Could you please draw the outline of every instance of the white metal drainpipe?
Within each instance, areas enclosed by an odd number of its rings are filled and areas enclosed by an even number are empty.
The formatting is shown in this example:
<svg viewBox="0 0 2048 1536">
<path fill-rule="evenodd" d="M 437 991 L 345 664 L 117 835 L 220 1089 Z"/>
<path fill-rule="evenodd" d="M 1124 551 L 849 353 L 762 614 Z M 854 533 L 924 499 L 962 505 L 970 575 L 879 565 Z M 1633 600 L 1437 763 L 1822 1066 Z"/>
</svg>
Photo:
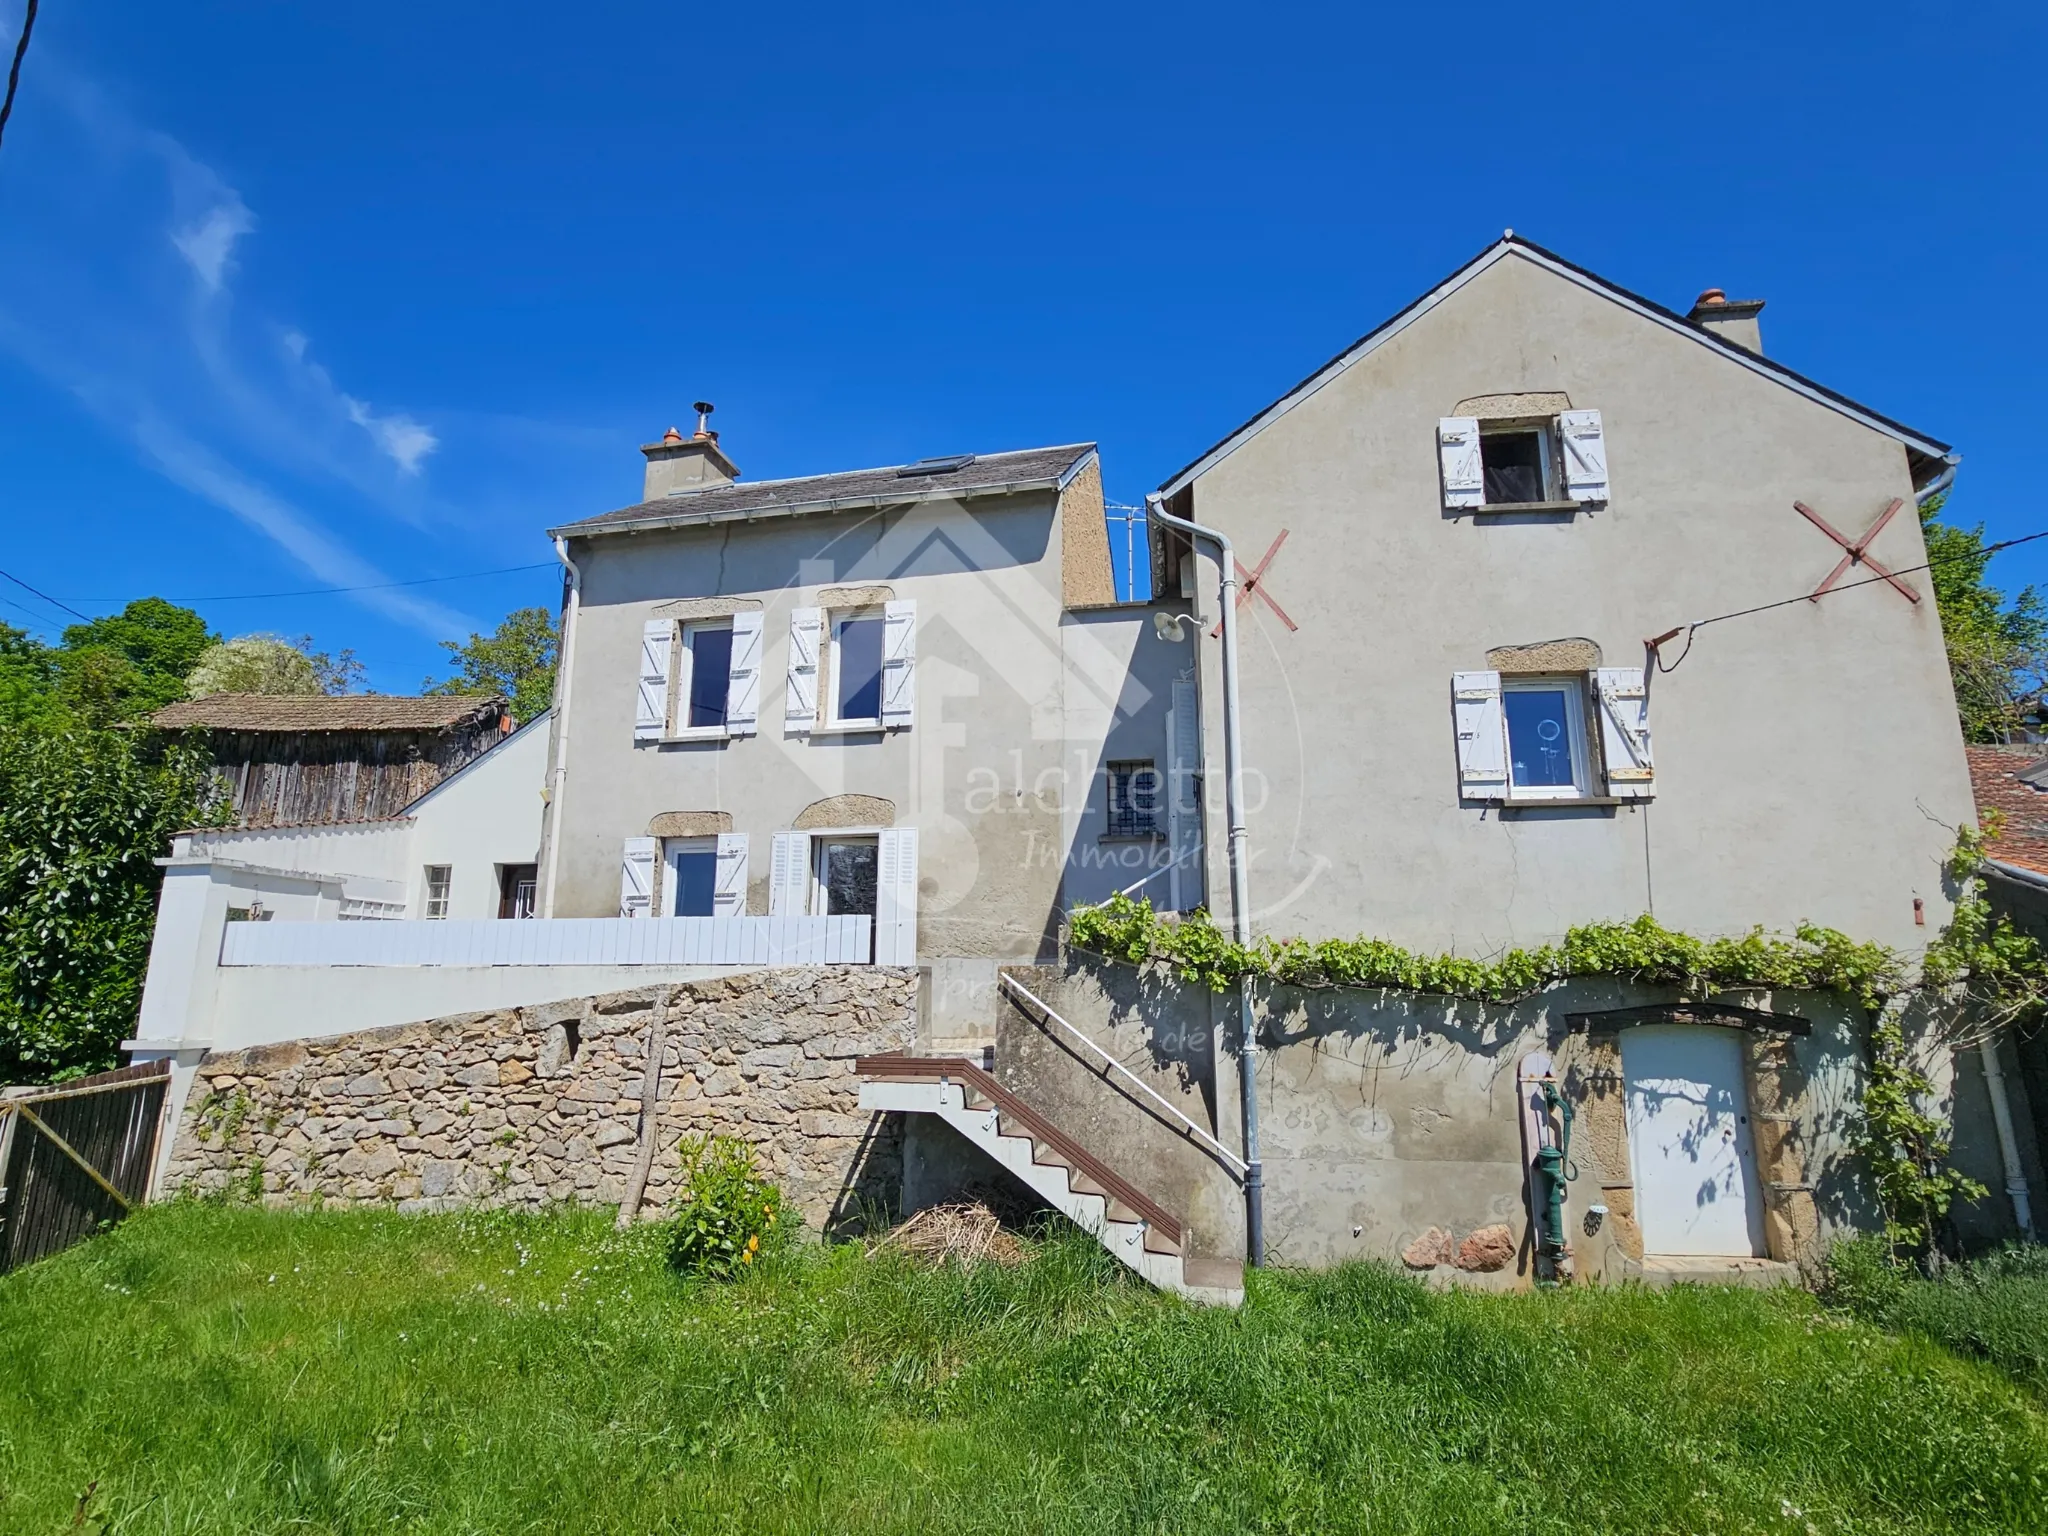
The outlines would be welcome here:
<svg viewBox="0 0 2048 1536">
<path fill-rule="evenodd" d="M 548 816 L 548 859 L 542 905 L 542 916 L 554 918 L 556 882 L 562 836 L 562 814 L 569 732 L 569 708 L 576 623 L 580 606 L 581 572 L 569 555 L 565 537 L 554 539 L 555 552 L 568 573 L 569 589 L 558 657 L 558 677 L 554 700 L 554 758 L 549 777 Z"/>
<path fill-rule="evenodd" d="M 1243 763 L 1238 686 L 1236 618 L 1237 567 L 1232 544 L 1224 533 L 1164 512 L 1162 497 L 1156 493 L 1147 496 L 1147 515 L 1217 546 L 1220 575 L 1223 711 L 1226 782 L 1226 810 L 1233 939 L 1245 947 L 1252 941 L 1242 786 Z M 1250 977 L 1240 979 L 1240 1081 L 1242 1112 L 1247 1261 L 1254 1268 L 1264 1263 L 1262 1165 L 1259 1148 L 1256 1070 L 1258 1048 Z"/>
<path fill-rule="evenodd" d="M 2013 1210 L 2016 1225 L 2023 1239 L 2032 1241 L 2035 1235 L 2028 1188 L 2017 1142 L 2005 1079 L 1998 1053 L 1996 1035 L 1981 1041 L 1980 1052 L 2006 1179 L 2006 1188 Z"/>
</svg>

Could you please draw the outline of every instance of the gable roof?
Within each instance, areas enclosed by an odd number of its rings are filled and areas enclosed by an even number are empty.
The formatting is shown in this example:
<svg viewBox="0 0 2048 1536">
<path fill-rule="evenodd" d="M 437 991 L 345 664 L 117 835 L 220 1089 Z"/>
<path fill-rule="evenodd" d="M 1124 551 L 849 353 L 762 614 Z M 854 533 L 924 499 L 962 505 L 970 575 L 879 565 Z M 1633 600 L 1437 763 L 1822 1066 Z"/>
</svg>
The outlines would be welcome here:
<svg viewBox="0 0 2048 1536">
<path fill-rule="evenodd" d="M 317 732 L 439 731 L 503 713 L 506 701 L 498 695 L 387 696 L 383 695 L 269 695 L 224 693 L 175 703 L 156 713 L 150 722 L 159 729 L 174 730 L 197 728 L 217 731 L 294 733 Z"/>
<path fill-rule="evenodd" d="M 679 493 L 549 529 L 549 537 L 568 537 L 691 526 L 733 520 L 897 506 L 920 502 L 1063 488 L 1095 454 L 1095 444 L 1085 443 L 973 456 L 956 468 L 938 473 L 911 473 L 915 466 L 893 466 L 787 479 L 735 483 Z"/>
<path fill-rule="evenodd" d="M 1158 494 L 1173 495 L 1257 433 L 1315 393 L 1487 269 L 1513 255 L 1613 301 L 1659 325 L 1683 334 L 1736 362 L 1904 444 L 1910 450 L 1930 458 L 1958 462 L 1951 446 L 1907 427 L 1771 359 L 1730 342 L 1704 326 L 1511 233 L 1503 236 L 1441 283 L 1358 340 L 1296 386 L 1163 482 Z"/>
</svg>

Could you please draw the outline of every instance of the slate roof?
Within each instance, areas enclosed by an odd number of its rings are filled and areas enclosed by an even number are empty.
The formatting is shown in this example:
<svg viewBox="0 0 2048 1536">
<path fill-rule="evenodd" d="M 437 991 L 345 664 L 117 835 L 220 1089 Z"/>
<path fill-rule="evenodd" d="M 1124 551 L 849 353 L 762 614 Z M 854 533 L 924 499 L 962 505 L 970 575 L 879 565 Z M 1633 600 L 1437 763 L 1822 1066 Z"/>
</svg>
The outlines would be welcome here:
<svg viewBox="0 0 2048 1536">
<path fill-rule="evenodd" d="M 2048 759 L 2048 747 L 2041 744 L 1968 745 L 1965 749 L 1979 815 L 1994 808 L 2003 814 L 2002 834 L 1985 848 L 1989 858 L 2048 876 L 2048 793 L 2018 778 L 2019 773 Z"/>
<path fill-rule="evenodd" d="M 787 479 L 732 483 L 637 504 L 548 530 L 550 535 L 581 536 L 607 532 L 682 526 L 740 518 L 796 515 L 1058 487 L 1095 449 L 1094 443 L 1083 443 L 975 456 L 969 464 L 946 473 L 905 475 L 903 465 Z"/>
<path fill-rule="evenodd" d="M 172 704 L 151 717 L 153 726 L 170 731 L 197 728 L 220 731 L 294 733 L 317 732 L 438 731 L 502 713 L 506 700 L 496 695 L 389 696 L 372 694 L 335 696 L 232 694 L 214 695 Z"/>
</svg>

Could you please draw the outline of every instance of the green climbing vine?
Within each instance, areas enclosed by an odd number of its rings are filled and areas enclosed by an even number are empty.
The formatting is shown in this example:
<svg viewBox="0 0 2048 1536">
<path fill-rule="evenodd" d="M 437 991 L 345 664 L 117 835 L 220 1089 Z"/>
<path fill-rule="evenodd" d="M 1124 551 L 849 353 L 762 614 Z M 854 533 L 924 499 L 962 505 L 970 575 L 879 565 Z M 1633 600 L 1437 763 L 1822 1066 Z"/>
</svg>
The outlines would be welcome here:
<svg viewBox="0 0 2048 1536">
<path fill-rule="evenodd" d="M 2048 955 L 1991 908 L 1982 877 L 1985 844 L 1999 831 L 1994 812 L 1983 830 L 1961 827 L 1946 868 L 1956 890 L 1952 919 L 1923 953 L 1917 977 L 1896 950 L 1807 923 L 1788 936 L 1755 928 L 1739 938 L 1702 939 L 1664 927 L 1649 916 L 1572 927 L 1559 944 L 1509 950 L 1492 960 L 1411 951 L 1384 939 L 1262 939 L 1240 946 L 1203 910 L 1172 920 L 1127 895 L 1074 911 L 1069 922 L 1072 945 L 1136 966 L 1161 963 L 1188 984 L 1226 992 L 1245 979 L 1306 989 L 1381 989 L 1501 1005 L 1516 1003 L 1570 979 L 1599 978 L 1672 988 L 1689 1001 L 1739 987 L 1829 992 L 1858 1003 L 1870 1021 L 1871 1069 L 1856 1140 L 1871 1169 L 1892 1242 L 1932 1245 L 1938 1222 L 1957 1198 L 1981 1198 L 1983 1186 L 1944 1166 L 1952 1148 L 1944 1124 L 1924 1108 L 1934 1090 L 1908 1043 L 1900 1014 L 1908 1002 L 1923 1003 L 1930 1036 L 1954 1048 L 2048 1014 Z"/>
<path fill-rule="evenodd" d="M 1120 895 L 1101 905 L 1074 911 L 1070 931 L 1074 945 L 1132 964 L 1163 963 L 1187 983 L 1225 992 L 1245 977 L 1294 987 L 1386 989 L 1498 1004 L 1518 1002 L 1567 979 L 1600 977 L 1674 988 L 1691 1000 L 1736 986 L 1833 991 L 1875 1010 L 1904 985 L 1905 970 L 1897 955 L 1882 944 L 1857 942 L 1832 929 L 1803 924 L 1791 938 L 1755 929 L 1742 937 L 1704 940 L 1665 927 L 1651 917 L 1574 926 L 1559 944 L 1511 950 L 1490 961 L 1449 954 L 1420 954 L 1383 939 L 1261 939 L 1248 946 L 1235 944 L 1203 910 L 1170 922 L 1144 902 Z"/>
</svg>

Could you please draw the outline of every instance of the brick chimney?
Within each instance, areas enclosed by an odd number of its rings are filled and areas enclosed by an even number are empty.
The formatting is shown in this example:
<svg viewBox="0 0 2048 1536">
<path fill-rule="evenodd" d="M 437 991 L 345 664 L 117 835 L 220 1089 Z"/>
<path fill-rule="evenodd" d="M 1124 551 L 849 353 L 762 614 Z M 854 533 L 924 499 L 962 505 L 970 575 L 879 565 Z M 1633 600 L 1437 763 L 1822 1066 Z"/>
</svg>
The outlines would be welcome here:
<svg viewBox="0 0 2048 1536">
<path fill-rule="evenodd" d="M 1687 318 L 1698 323 L 1718 336 L 1758 355 L 1762 355 L 1760 329 L 1757 318 L 1766 300 L 1730 300 L 1720 288 L 1709 288 L 1701 293 Z"/>
<path fill-rule="evenodd" d="M 693 404 L 699 418 L 694 435 L 686 439 L 676 428 L 671 426 L 660 441 L 640 448 L 646 459 L 643 501 L 652 502 L 671 496 L 733 483 L 741 473 L 718 445 L 718 434 L 707 426 L 714 407 L 707 401 Z"/>
</svg>

